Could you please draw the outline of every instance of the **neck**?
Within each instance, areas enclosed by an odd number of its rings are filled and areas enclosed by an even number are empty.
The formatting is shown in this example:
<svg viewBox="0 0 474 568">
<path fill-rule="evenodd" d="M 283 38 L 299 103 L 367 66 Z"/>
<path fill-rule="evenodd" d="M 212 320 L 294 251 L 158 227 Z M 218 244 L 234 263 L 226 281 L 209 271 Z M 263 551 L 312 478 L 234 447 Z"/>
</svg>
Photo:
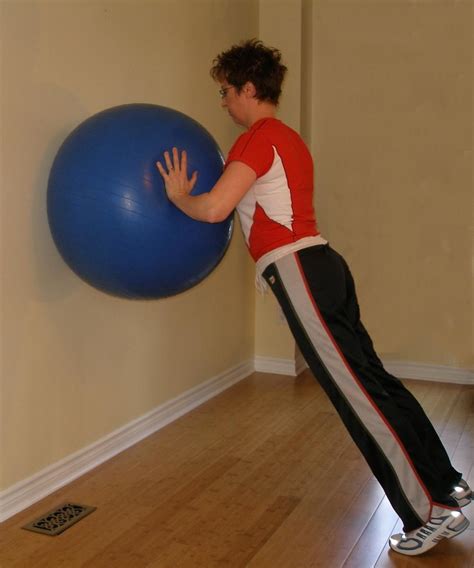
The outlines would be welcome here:
<svg viewBox="0 0 474 568">
<path fill-rule="evenodd" d="M 258 121 L 262 119 L 269 118 L 275 118 L 277 112 L 277 108 L 274 104 L 266 102 L 260 102 L 256 105 L 249 114 L 247 122 L 245 126 L 249 129 Z"/>
</svg>

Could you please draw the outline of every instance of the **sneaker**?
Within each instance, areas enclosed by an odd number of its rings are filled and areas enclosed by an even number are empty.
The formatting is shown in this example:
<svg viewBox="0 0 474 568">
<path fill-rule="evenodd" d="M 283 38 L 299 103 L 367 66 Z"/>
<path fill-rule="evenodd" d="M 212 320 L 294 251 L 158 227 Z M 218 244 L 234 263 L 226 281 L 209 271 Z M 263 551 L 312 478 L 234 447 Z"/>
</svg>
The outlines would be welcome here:
<svg viewBox="0 0 474 568">
<path fill-rule="evenodd" d="M 465 480 L 461 479 L 456 486 L 454 486 L 452 491 L 450 494 L 458 503 L 458 507 L 464 507 L 470 504 L 473 497 L 473 494 L 471 489 Z"/>
<path fill-rule="evenodd" d="M 434 547 L 444 538 L 450 539 L 462 533 L 469 525 L 469 521 L 460 511 L 436 507 L 433 511 L 435 514 L 425 525 L 413 531 L 406 533 L 396 534 L 390 537 L 389 542 L 391 549 L 401 554 L 413 556 L 422 554 Z"/>
</svg>

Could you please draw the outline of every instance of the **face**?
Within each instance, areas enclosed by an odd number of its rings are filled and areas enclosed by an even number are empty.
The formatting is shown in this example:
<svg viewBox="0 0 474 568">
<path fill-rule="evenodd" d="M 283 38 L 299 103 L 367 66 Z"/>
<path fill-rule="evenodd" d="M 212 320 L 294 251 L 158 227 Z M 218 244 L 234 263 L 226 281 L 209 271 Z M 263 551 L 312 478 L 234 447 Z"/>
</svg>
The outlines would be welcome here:
<svg viewBox="0 0 474 568">
<path fill-rule="evenodd" d="M 247 126 L 247 98 L 244 93 L 243 88 L 239 94 L 236 87 L 229 84 L 225 80 L 220 83 L 220 88 L 223 92 L 221 106 L 226 109 L 228 113 L 235 123 L 245 127 Z"/>
</svg>

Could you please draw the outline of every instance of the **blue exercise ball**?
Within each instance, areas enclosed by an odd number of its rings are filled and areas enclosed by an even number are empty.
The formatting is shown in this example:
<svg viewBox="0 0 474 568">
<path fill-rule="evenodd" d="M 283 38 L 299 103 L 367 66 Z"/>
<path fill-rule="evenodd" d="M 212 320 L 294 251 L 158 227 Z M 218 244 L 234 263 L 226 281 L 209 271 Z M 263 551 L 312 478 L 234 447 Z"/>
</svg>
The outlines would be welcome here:
<svg viewBox="0 0 474 568">
<path fill-rule="evenodd" d="M 50 173 L 47 197 L 48 220 L 54 241 L 64 260 L 77 275 L 97 289 L 121 297 L 143 299 L 161 298 L 177 294 L 197 284 L 213 270 L 222 258 L 229 244 L 233 225 L 232 215 L 223 222 L 213 224 L 195 221 L 182 213 L 167 198 L 162 179 L 155 165 L 157 160 L 163 160 L 163 153 L 174 146 L 187 151 L 189 174 L 196 170 L 200 173 L 192 194 L 209 192 L 223 171 L 222 155 L 214 139 L 199 123 L 182 113 L 166 107 L 149 104 L 129 104 L 108 109 L 88 118 L 70 134 L 59 149 Z"/>
</svg>

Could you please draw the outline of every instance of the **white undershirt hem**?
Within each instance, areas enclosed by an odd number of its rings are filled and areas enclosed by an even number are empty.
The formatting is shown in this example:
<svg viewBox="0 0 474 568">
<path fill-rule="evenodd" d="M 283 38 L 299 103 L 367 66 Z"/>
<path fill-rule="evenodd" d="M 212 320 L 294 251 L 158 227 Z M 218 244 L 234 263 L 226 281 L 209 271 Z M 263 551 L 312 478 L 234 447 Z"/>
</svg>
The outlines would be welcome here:
<svg viewBox="0 0 474 568">
<path fill-rule="evenodd" d="M 260 257 L 256 263 L 256 277 L 255 282 L 257 290 L 262 293 L 267 291 L 268 287 L 262 275 L 266 268 L 273 263 L 287 255 L 309 247 L 320 245 L 324 245 L 329 242 L 319 235 L 317 236 L 304 237 L 295 242 L 283 246 L 273 250 Z"/>
</svg>

